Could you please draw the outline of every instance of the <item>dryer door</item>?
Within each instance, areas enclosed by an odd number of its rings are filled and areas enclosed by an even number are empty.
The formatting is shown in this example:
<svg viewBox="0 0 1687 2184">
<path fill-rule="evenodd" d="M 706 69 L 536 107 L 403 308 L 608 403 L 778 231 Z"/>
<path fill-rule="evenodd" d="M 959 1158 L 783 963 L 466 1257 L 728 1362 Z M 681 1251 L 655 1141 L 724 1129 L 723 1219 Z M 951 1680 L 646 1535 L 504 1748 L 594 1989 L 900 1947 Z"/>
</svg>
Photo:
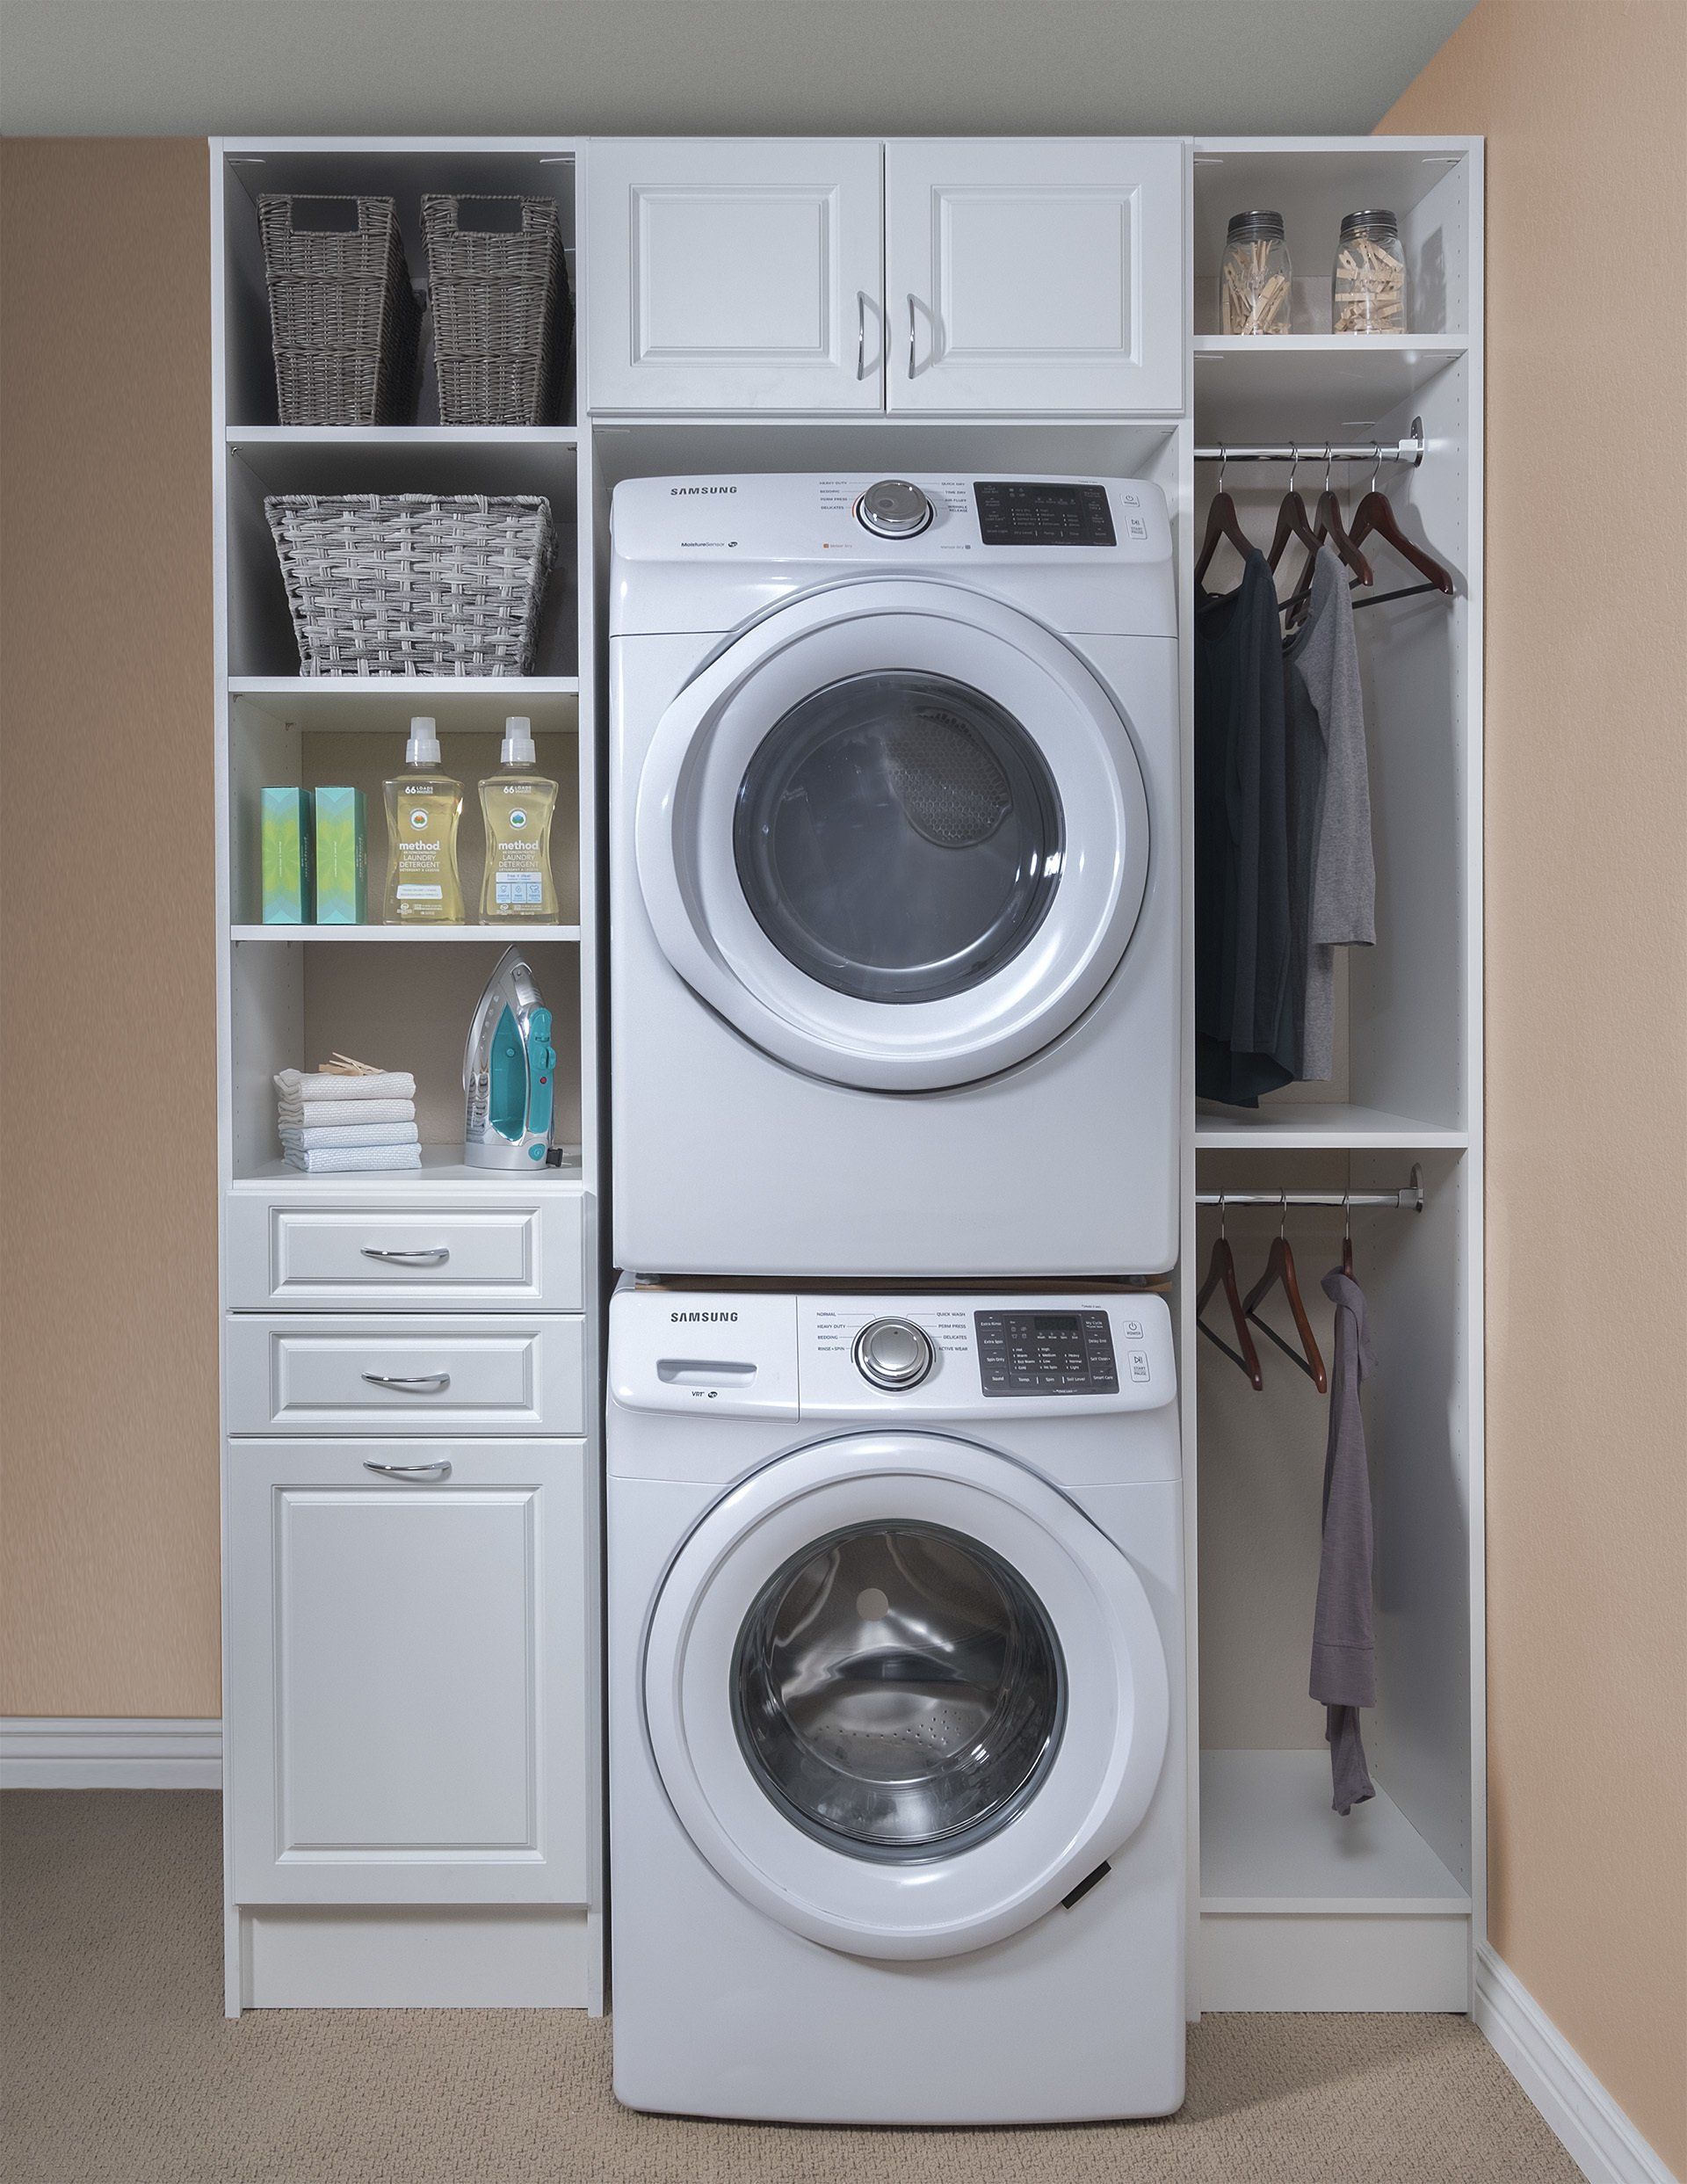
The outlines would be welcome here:
<svg viewBox="0 0 1687 2184">
<path fill-rule="evenodd" d="M 667 960 L 703 998 L 766 1052 L 810 1074 L 865 1087 L 916 1091 L 971 1082 L 1022 1061 L 1062 1033 L 1097 996 L 1121 961 L 1140 911 L 1150 860 L 1148 801 L 1132 736 L 1105 690 L 1069 646 L 1015 608 L 945 584 L 909 579 L 856 582 L 805 595 L 756 621 L 716 655 L 671 705 L 655 734 L 641 777 L 634 825 L 641 891 Z"/>
<path fill-rule="evenodd" d="M 1125 1556 L 1068 1498 L 1006 1458 L 949 1437 L 887 1434 L 840 1438 L 779 1459 L 728 1493 L 691 1533 L 663 1582 L 647 1636 L 643 1683 L 648 1736 L 667 1795 L 692 1841 L 731 1888 L 765 1914 L 821 1944 L 873 1958 L 931 1958 L 975 1949 L 1038 1919 L 1123 1845 L 1145 1814 L 1165 1760 L 1169 1701 L 1166 1660 L 1143 1585 Z"/>
</svg>

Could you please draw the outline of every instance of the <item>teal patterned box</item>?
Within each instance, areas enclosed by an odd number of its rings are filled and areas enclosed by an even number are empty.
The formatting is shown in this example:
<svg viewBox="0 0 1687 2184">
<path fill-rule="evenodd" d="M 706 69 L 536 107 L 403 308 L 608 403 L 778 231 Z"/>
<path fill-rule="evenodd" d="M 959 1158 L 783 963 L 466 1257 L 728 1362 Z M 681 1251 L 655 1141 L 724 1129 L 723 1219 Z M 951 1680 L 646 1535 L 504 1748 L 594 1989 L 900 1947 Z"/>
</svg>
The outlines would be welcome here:
<svg viewBox="0 0 1687 2184">
<path fill-rule="evenodd" d="M 310 921 L 311 792 L 299 787 L 264 787 L 261 798 L 262 918 L 264 924 L 300 924 Z"/>
<path fill-rule="evenodd" d="M 315 921 L 319 924 L 359 925 L 366 921 L 366 846 L 365 797 L 362 791 L 353 787 L 327 787 L 315 790 Z"/>
</svg>

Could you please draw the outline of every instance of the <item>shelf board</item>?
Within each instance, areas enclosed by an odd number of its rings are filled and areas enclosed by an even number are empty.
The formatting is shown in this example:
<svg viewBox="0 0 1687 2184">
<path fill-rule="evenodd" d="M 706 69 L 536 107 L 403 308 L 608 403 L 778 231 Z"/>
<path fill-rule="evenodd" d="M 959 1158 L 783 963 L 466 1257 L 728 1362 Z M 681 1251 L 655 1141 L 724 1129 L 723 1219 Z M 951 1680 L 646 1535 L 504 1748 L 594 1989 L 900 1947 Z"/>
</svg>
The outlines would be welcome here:
<svg viewBox="0 0 1687 2184">
<path fill-rule="evenodd" d="M 1383 1789 L 1344 1818 L 1331 1810 L 1329 1752 L 1321 1748 L 1304 1751 L 1220 1751 L 1202 1752 L 1200 1763 L 1201 1828 L 1200 1907 L 1203 1916 L 1248 1914 L 1463 1914 L 1472 1908 L 1468 1893 Z"/>
<path fill-rule="evenodd" d="M 354 446 L 439 448 L 462 446 L 577 448 L 578 426 L 457 426 L 438 425 L 385 426 L 290 426 L 277 424 L 228 425 L 224 430 L 229 446 L 272 446 L 319 449 Z"/>
<path fill-rule="evenodd" d="M 575 733 L 578 726 L 579 687 L 577 677 L 480 678 L 422 677 L 230 677 L 228 686 L 237 729 L 243 704 L 272 720 L 277 716 L 307 733 L 390 734 L 402 737 L 411 715 L 421 711 L 434 717 L 442 733 L 474 731 L 499 735 L 506 714 L 528 715 L 537 734 Z"/>
<path fill-rule="evenodd" d="M 1466 354 L 1466 343 L 1454 337 L 1409 335 L 1197 336 L 1194 340 L 1196 433 L 1201 442 L 1294 439 L 1321 442 L 1331 437 L 1362 440 L 1375 424 Z"/>
<path fill-rule="evenodd" d="M 315 925 L 237 924 L 230 926 L 230 938 L 237 943 L 285 941 L 374 943 L 444 943 L 529 941 L 538 943 L 579 943 L 582 930 L 578 925 L 531 922 L 428 926 L 389 925 L 382 924 L 345 925 Z"/>
<path fill-rule="evenodd" d="M 1198 1109 L 1195 1120 L 1197 1150 L 1461 1150 L 1468 1146 L 1468 1131 L 1420 1121 L 1386 1111 L 1350 1104 L 1307 1102 L 1300 1105 L 1264 1105 L 1252 1111 Z"/>
<path fill-rule="evenodd" d="M 465 1164 L 461 1141 L 421 1146 L 422 1170 L 356 1172 L 308 1174 L 279 1157 L 251 1165 L 235 1176 L 231 1188 L 237 1193 L 291 1194 L 308 1196 L 329 1193 L 343 1197 L 349 1189 L 357 1193 L 399 1194 L 437 1186 L 464 1186 L 492 1191 L 511 1187 L 527 1191 L 538 1184 L 552 1189 L 579 1191 L 583 1179 L 580 1147 L 565 1147 L 566 1164 L 559 1168 L 536 1167 L 532 1171 L 482 1168 Z"/>
</svg>

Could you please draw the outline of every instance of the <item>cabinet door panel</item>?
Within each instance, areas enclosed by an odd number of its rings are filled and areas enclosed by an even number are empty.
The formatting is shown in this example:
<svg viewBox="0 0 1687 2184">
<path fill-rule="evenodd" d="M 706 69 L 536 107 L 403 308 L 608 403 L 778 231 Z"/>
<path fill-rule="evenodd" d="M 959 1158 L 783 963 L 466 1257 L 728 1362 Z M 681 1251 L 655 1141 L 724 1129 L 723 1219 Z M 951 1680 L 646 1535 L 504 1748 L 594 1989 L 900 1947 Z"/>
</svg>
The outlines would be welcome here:
<svg viewBox="0 0 1687 2184">
<path fill-rule="evenodd" d="M 576 1902 L 584 1900 L 588 1745 L 583 1450 L 579 1443 L 451 1445 L 381 1442 L 349 1449 L 329 1444 L 234 1444 L 228 1457 L 230 1587 L 227 1781 L 234 1820 L 235 1896 L 243 1902 Z M 408 1477 L 369 1470 L 371 1462 L 423 1467 Z"/>
<path fill-rule="evenodd" d="M 887 149 L 887 298 L 893 327 L 888 375 L 890 408 L 1015 411 L 1171 411 L 1183 407 L 1184 340 L 1184 148 L 1173 141 L 1074 140 L 893 143 Z"/>
<path fill-rule="evenodd" d="M 878 409 L 882 403 L 880 293 L 880 149 L 876 142 L 815 140 L 691 140 L 597 141 L 590 149 L 590 292 L 588 398 L 594 410 Z"/>
</svg>

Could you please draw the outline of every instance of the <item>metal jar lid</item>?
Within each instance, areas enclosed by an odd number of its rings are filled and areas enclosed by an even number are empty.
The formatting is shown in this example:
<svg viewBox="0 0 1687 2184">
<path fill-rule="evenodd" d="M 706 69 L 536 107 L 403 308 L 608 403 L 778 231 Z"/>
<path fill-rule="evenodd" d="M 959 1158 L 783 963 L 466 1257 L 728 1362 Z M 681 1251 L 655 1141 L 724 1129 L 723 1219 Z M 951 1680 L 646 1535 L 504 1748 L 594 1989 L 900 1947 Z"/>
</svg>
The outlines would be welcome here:
<svg viewBox="0 0 1687 2184">
<path fill-rule="evenodd" d="M 1280 212 L 1252 208 L 1230 217 L 1227 227 L 1227 241 L 1249 242 L 1282 240 L 1285 235 L 1285 223 Z"/>
<path fill-rule="evenodd" d="M 1340 232 L 1343 241 L 1358 235 L 1397 234 L 1398 225 L 1395 213 L 1383 209 L 1365 209 L 1344 214 L 1342 220 Z"/>
</svg>

